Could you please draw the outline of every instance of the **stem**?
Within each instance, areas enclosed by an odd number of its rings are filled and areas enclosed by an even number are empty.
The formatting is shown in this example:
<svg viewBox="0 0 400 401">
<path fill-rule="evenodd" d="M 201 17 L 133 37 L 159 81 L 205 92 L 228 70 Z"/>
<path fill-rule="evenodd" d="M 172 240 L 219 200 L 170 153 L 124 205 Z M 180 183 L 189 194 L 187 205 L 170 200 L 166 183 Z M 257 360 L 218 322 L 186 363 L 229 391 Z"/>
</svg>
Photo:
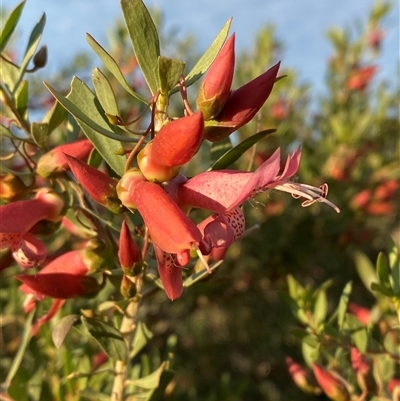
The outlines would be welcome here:
<svg viewBox="0 0 400 401">
<path fill-rule="evenodd" d="M 141 276 L 137 283 L 137 288 L 138 294 L 131 300 L 126 309 L 121 323 L 120 332 L 125 336 L 125 340 L 127 347 L 127 351 L 126 360 L 118 360 L 115 364 L 115 375 L 111 395 L 110 401 L 123 401 L 124 399 L 125 384 L 130 367 L 130 358 L 131 348 L 135 331 L 134 327 L 141 300 L 141 289 L 142 279 Z"/>
</svg>

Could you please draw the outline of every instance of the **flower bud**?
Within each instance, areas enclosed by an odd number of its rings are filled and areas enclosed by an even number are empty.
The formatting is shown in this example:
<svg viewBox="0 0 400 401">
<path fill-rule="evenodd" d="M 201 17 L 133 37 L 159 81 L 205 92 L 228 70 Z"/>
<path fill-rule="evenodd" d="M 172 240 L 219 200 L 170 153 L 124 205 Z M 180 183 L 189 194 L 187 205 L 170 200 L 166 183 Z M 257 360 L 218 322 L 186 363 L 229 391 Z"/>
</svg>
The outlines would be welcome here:
<svg viewBox="0 0 400 401">
<path fill-rule="evenodd" d="M 123 211 L 123 207 L 117 195 L 116 188 L 117 182 L 107 175 L 76 158 L 67 154 L 63 154 L 70 168 L 77 180 L 93 199 L 114 213 L 119 213 Z"/>
<path fill-rule="evenodd" d="M 222 109 L 229 97 L 231 90 L 231 86 L 233 78 L 235 59 L 234 42 L 235 44 L 235 34 L 233 34 L 225 43 L 206 74 L 203 80 L 198 93 L 196 103 L 197 109 L 202 112 L 205 120 L 209 120 L 215 118 Z"/>
<path fill-rule="evenodd" d="M 313 364 L 313 371 L 317 381 L 320 386 L 329 399 L 333 401 L 350 401 L 351 397 L 342 379 L 317 364 Z"/>
<path fill-rule="evenodd" d="M 227 137 L 232 133 L 250 121 L 256 114 L 263 105 L 269 96 L 272 90 L 279 69 L 280 63 L 277 64 L 258 77 L 249 82 L 231 93 L 221 112 L 217 116 L 214 120 L 206 121 L 204 129 L 204 138 L 212 142 L 219 141 Z"/>
<path fill-rule="evenodd" d="M 93 148 L 93 144 L 87 139 L 82 139 L 66 144 L 58 146 L 42 156 L 38 162 L 37 168 L 37 172 L 40 176 L 45 177 L 58 173 L 62 172 L 66 169 L 68 169 L 68 164 L 64 154 L 67 154 L 81 160 L 87 159 L 89 155 Z"/>
<path fill-rule="evenodd" d="M 34 68 L 36 70 L 44 67 L 47 63 L 48 54 L 46 45 L 43 45 L 35 55 L 33 58 Z"/>
<path fill-rule="evenodd" d="M 287 357 L 286 360 L 287 366 L 288 364 L 289 373 L 295 383 L 300 389 L 306 393 L 311 394 L 317 395 L 321 394 L 321 390 L 318 386 L 315 380 L 310 371 L 306 369 L 302 366 L 294 361 L 291 357 Z"/>
<path fill-rule="evenodd" d="M 162 182 L 167 181 L 175 177 L 179 172 L 179 167 L 184 164 L 190 161 L 197 152 L 202 141 L 204 125 L 202 113 L 198 112 L 192 115 L 180 118 L 167 124 L 162 127 L 152 142 L 148 143 L 144 149 L 138 154 L 138 164 L 140 169 L 147 180 L 155 182 Z"/>
<path fill-rule="evenodd" d="M 132 275 L 136 264 L 142 264 L 142 255 L 136 243 L 133 239 L 130 232 L 126 221 L 123 221 L 120 234 L 118 256 L 121 266 L 123 270 L 125 275 Z"/>
<path fill-rule="evenodd" d="M 99 284 L 96 278 L 86 275 L 90 270 L 81 251 L 70 251 L 60 256 L 52 261 L 42 269 L 39 273 L 32 275 L 21 274 L 15 277 L 23 282 L 24 286 L 22 290 L 26 293 L 36 293 L 58 299 L 66 299 L 95 294 L 102 288 L 103 284 Z"/>
</svg>

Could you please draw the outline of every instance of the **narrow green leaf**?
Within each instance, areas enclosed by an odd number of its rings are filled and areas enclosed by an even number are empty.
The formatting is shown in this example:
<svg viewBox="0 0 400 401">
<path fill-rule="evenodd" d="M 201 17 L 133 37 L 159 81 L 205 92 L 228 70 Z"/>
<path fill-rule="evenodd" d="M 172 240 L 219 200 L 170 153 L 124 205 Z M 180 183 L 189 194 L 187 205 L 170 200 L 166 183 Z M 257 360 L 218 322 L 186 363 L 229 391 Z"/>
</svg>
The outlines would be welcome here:
<svg viewBox="0 0 400 401">
<path fill-rule="evenodd" d="M 134 358 L 147 344 L 152 338 L 153 336 L 152 332 L 151 332 L 143 322 L 139 321 L 136 328 L 134 337 L 132 350 L 130 354 L 130 358 Z"/>
<path fill-rule="evenodd" d="M 358 320 L 358 318 L 351 314 L 345 314 L 345 322 L 346 328 L 350 331 L 350 335 L 354 343 L 357 348 L 361 353 L 365 353 L 367 346 L 368 340 L 368 336 L 367 331 L 363 324 Z"/>
<path fill-rule="evenodd" d="M 158 59 L 158 67 L 160 84 L 161 94 L 167 95 L 170 90 L 175 87 L 183 73 L 185 68 L 185 63 L 181 61 L 161 56 Z"/>
<path fill-rule="evenodd" d="M 188 287 L 205 278 L 206 277 L 208 277 L 210 273 L 205 269 L 203 269 L 199 271 L 195 273 L 194 273 L 184 280 L 183 285 L 184 287 Z M 223 261 L 219 261 L 210 267 L 211 272 L 215 270 L 221 265 Z"/>
<path fill-rule="evenodd" d="M 309 368 L 310 367 L 311 367 L 314 362 L 318 360 L 319 354 L 319 343 L 315 336 L 311 335 L 310 335 L 303 337 L 302 344 L 302 352 L 304 360 Z"/>
<path fill-rule="evenodd" d="M 390 272 L 392 280 L 392 285 L 393 291 L 396 296 L 400 296 L 400 269 L 399 250 L 396 246 L 393 240 L 390 240 L 389 263 Z"/>
<path fill-rule="evenodd" d="M 30 61 L 34 55 L 41 39 L 42 34 L 46 23 L 46 17 L 44 13 L 41 18 L 34 28 L 31 33 L 25 53 L 21 64 L 20 71 L 20 75 L 19 79 L 21 80 L 27 69 Z"/>
<path fill-rule="evenodd" d="M 288 304 L 293 314 L 301 323 L 305 324 L 309 323 L 306 315 L 302 309 L 300 307 L 297 301 L 294 299 L 287 293 L 283 291 L 279 291 L 278 294 L 279 298 Z"/>
<path fill-rule="evenodd" d="M 153 372 L 149 375 L 132 381 L 129 383 L 136 386 L 147 389 L 152 389 L 158 387 L 160 380 L 162 372 L 165 370 L 167 366 L 167 362 L 164 361 L 157 370 Z"/>
<path fill-rule="evenodd" d="M 93 338 L 111 359 L 125 361 L 127 354 L 127 349 L 126 344 L 122 335 L 112 324 L 99 319 L 93 318 L 82 317 L 81 318 L 83 324 Z"/>
<path fill-rule="evenodd" d="M 210 165 L 212 165 L 230 150 L 232 149 L 232 143 L 230 137 L 228 137 L 222 140 L 210 144 Z M 208 146 L 209 144 L 205 141 Z"/>
<path fill-rule="evenodd" d="M 371 290 L 377 292 L 390 298 L 394 296 L 394 292 L 393 292 L 392 288 L 388 288 L 376 283 L 371 283 Z"/>
<path fill-rule="evenodd" d="M 96 95 L 103 109 L 108 115 L 115 116 L 119 116 L 120 114 L 117 102 L 112 88 L 110 83 L 104 74 L 97 68 L 95 68 L 92 73 L 92 80 L 94 87 Z"/>
<path fill-rule="evenodd" d="M 352 290 L 352 282 L 350 281 L 345 286 L 340 299 L 338 307 L 338 326 L 340 330 L 342 330 L 345 319 L 345 315 L 347 310 L 347 306 L 349 301 Z"/>
<path fill-rule="evenodd" d="M 160 55 L 159 37 L 156 28 L 149 12 L 145 6 L 142 0 L 121 0 L 121 5 L 125 21 L 132 43 L 136 58 L 152 94 L 155 94 L 160 87 L 158 72 L 158 58 Z"/>
<path fill-rule="evenodd" d="M 27 347 L 31 338 L 32 321 L 35 313 L 35 308 L 27 316 L 21 341 L 19 348 L 16 355 L 13 359 L 11 367 L 10 367 L 6 378 L 3 384 L 4 388 L 8 388 L 12 381 L 19 368 L 25 353 Z"/>
<path fill-rule="evenodd" d="M 118 65 L 116 61 L 112 57 L 90 34 L 86 34 L 87 41 L 91 47 L 102 61 L 105 66 L 116 79 L 123 88 L 130 94 L 138 100 L 146 104 L 148 103 L 143 97 L 138 94 L 130 87 L 121 71 L 120 70 Z"/>
<path fill-rule="evenodd" d="M 237 160 L 250 148 L 259 141 L 266 136 L 277 131 L 274 129 L 269 129 L 257 133 L 257 134 L 253 135 L 242 142 L 227 152 L 221 157 L 211 166 L 209 170 L 219 170 L 227 168 L 231 165 Z"/>
<path fill-rule="evenodd" d="M 211 45 L 201 57 L 190 72 L 187 75 L 185 79 L 186 81 L 186 85 L 189 86 L 198 80 L 208 69 L 218 54 L 224 43 L 228 35 L 232 19 L 231 17 L 218 34 L 214 40 Z"/>
<path fill-rule="evenodd" d="M 376 275 L 375 269 L 369 258 L 365 254 L 361 252 L 355 252 L 354 257 L 357 272 L 366 289 L 370 291 L 376 297 L 376 292 L 371 291 L 371 283 L 379 281 Z"/>
<path fill-rule="evenodd" d="M 18 112 L 22 119 L 26 120 L 27 118 L 28 103 L 29 97 L 28 90 L 29 92 L 29 84 L 27 80 L 23 80 L 19 86 L 15 93 L 15 105 Z"/>
<path fill-rule="evenodd" d="M 176 373 L 170 370 L 164 370 L 161 375 L 159 382 L 158 387 L 151 391 L 144 400 L 145 401 L 158 401 L 163 398 L 165 391 L 166 388 L 173 378 L 175 374 Z"/>
<path fill-rule="evenodd" d="M 2 124 L 0 122 L 0 136 L 8 137 L 8 138 L 12 139 L 16 139 L 17 137 L 6 127 Z"/>
<path fill-rule="evenodd" d="M 14 91 L 17 83 L 19 79 L 20 73 L 19 67 L 10 61 L 0 56 L 1 70 L 0 78 L 0 82 L 4 83 L 4 84 L 11 95 Z"/>
<path fill-rule="evenodd" d="M 3 26 L 3 28 L 0 34 L 0 52 L 2 52 L 6 46 L 15 29 L 17 25 L 25 5 L 25 1 L 23 1 L 14 8 L 8 17 Z"/>
<path fill-rule="evenodd" d="M 91 141 L 102 156 L 110 166 L 118 175 L 122 176 L 124 169 L 124 159 L 116 154 L 121 148 L 121 144 L 112 138 L 120 140 L 124 139 L 128 139 L 116 134 L 113 129 L 100 112 L 101 108 L 95 96 L 84 83 L 75 77 L 71 84 L 71 92 L 65 97 L 47 84 L 46 85 L 49 90 L 53 95 L 75 118 L 85 134 Z"/>
<path fill-rule="evenodd" d="M 304 291 L 304 289 L 298 281 L 290 274 L 288 275 L 287 276 L 287 280 L 288 288 L 290 296 L 294 299 L 298 299 L 303 295 Z"/>
<path fill-rule="evenodd" d="M 66 119 L 67 115 L 67 111 L 59 102 L 55 102 L 54 106 L 47 112 L 43 119 L 43 123 L 47 123 L 49 128 L 49 134 L 55 129 Z"/>
<path fill-rule="evenodd" d="M 73 315 L 69 315 L 64 317 L 56 324 L 52 330 L 52 338 L 55 345 L 57 349 L 59 349 L 64 341 L 68 333 L 74 324 L 80 319 L 80 315 L 75 314 Z"/>
<path fill-rule="evenodd" d="M 46 146 L 49 134 L 49 128 L 47 123 L 35 122 L 34 121 L 31 125 L 31 134 L 36 144 L 41 148 L 47 147 Z"/>
<path fill-rule="evenodd" d="M 321 324 L 325 319 L 327 314 L 328 305 L 326 293 L 325 291 L 320 291 L 316 299 L 314 307 L 314 321 L 317 326 Z"/>
<path fill-rule="evenodd" d="M 376 272 L 379 280 L 379 284 L 383 287 L 388 288 L 386 289 L 391 289 L 391 287 L 389 275 L 389 268 L 386 257 L 381 251 L 378 255 L 376 266 Z"/>
</svg>

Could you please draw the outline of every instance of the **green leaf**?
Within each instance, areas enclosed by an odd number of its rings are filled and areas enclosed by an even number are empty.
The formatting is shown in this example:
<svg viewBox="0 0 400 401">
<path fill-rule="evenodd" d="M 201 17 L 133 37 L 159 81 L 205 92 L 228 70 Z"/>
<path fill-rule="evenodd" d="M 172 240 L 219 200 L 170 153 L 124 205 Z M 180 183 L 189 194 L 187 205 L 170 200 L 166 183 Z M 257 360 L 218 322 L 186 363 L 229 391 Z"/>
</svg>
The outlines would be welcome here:
<svg viewBox="0 0 400 401">
<path fill-rule="evenodd" d="M 310 367 L 311 367 L 314 362 L 318 360 L 319 354 L 319 345 L 318 341 L 315 336 L 311 335 L 310 335 L 303 337 L 302 344 L 302 352 L 304 360 L 309 368 Z"/>
<path fill-rule="evenodd" d="M 185 79 L 186 81 L 186 85 L 189 86 L 198 80 L 208 69 L 218 54 L 224 43 L 226 39 L 229 32 L 230 26 L 233 18 L 230 18 L 218 34 L 214 40 L 211 45 L 201 57 L 190 72 L 187 75 Z"/>
<path fill-rule="evenodd" d="M 396 296 L 400 296 L 400 269 L 399 250 L 391 239 L 390 243 L 389 260 L 389 264 L 392 281 L 392 285 L 393 291 Z"/>
<path fill-rule="evenodd" d="M 138 100 L 146 104 L 148 103 L 143 97 L 138 94 L 130 87 L 121 71 L 120 70 L 118 65 L 116 61 L 107 52 L 90 34 L 86 34 L 87 41 L 91 47 L 102 61 L 106 67 L 124 89 L 130 94 Z"/>
<path fill-rule="evenodd" d="M 47 123 L 48 125 L 49 134 L 61 124 L 66 118 L 68 114 L 66 109 L 58 102 L 55 102 L 54 106 L 47 112 L 43 119 L 43 123 Z"/>
<path fill-rule="evenodd" d="M 361 252 L 356 252 L 354 255 L 355 265 L 356 263 L 356 269 L 361 280 L 366 288 L 376 297 L 376 292 L 371 291 L 371 286 L 372 282 L 377 282 L 378 280 L 377 275 L 376 277 L 375 269 L 369 258 L 365 254 Z"/>
<path fill-rule="evenodd" d="M 122 176 L 124 169 L 124 158 L 116 155 L 121 147 L 120 143 L 115 140 L 111 139 L 111 137 L 122 140 L 123 136 L 116 135 L 113 129 L 105 118 L 100 112 L 101 107 L 95 96 L 85 84 L 74 76 L 71 86 L 71 92 L 65 97 L 47 84 L 46 85 L 55 98 L 74 116 L 85 134 L 91 141 L 102 156 L 110 166 L 118 175 Z"/>
<path fill-rule="evenodd" d="M 181 61 L 161 56 L 158 59 L 158 67 L 160 84 L 161 94 L 166 96 L 170 90 L 175 87 L 179 79 L 182 75 L 184 71 L 185 67 L 185 63 Z"/>
<path fill-rule="evenodd" d="M 93 338 L 110 358 L 117 360 L 125 361 L 127 354 L 127 349 L 126 344 L 122 335 L 111 323 L 98 319 L 94 318 L 90 318 L 82 316 L 81 319 L 83 324 Z"/>
<path fill-rule="evenodd" d="M 287 276 L 287 281 L 289 293 L 292 298 L 296 300 L 303 296 L 304 291 L 304 287 L 290 274 L 288 275 Z"/>
<path fill-rule="evenodd" d="M 30 341 L 31 337 L 32 323 L 33 317 L 35 313 L 35 308 L 27 316 L 20 344 L 17 352 L 13 359 L 12 364 L 8 371 L 7 376 L 2 386 L 7 389 L 10 385 L 13 379 L 19 368 L 25 354 L 25 352 Z"/>
<path fill-rule="evenodd" d="M 118 106 L 113 90 L 110 83 L 104 74 L 97 68 L 92 71 L 92 80 L 94 87 L 96 95 L 103 109 L 108 115 L 115 116 L 119 116 L 120 112 Z"/>
<path fill-rule="evenodd" d="M 325 291 L 320 291 L 317 296 L 314 307 L 314 321 L 316 326 L 320 325 L 325 319 L 327 314 L 328 305 L 326 293 Z"/>
<path fill-rule="evenodd" d="M 31 134 L 35 142 L 40 148 L 44 148 L 46 145 L 49 134 L 48 123 L 34 122 L 31 125 Z"/>
<path fill-rule="evenodd" d="M 130 358 L 134 358 L 147 344 L 152 338 L 153 336 L 152 332 L 151 332 L 143 322 L 139 321 L 136 328 L 134 337 L 132 350 L 130 354 Z"/>
<path fill-rule="evenodd" d="M 214 164 L 218 160 L 231 149 L 232 149 L 232 143 L 230 137 L 228 137 L 224 139 L 223 140 L 212 143 L 211 142 L 210 151 L 210 164 Z"/>
<path fill-rule="evenodd" d="M 351 281 L 346 284 L 346 285 L 343 290 L 339 303 L 338 308 L 338 326 L 340 330 L 342 330 L 345 319 L 345 315 L 347 310 L 347 306 L 349 301 L 352 290 L 352 283 Z"/>
<path fill-rule="evenodd" d="M 388 268 L 389 268 L 386 257 L 381 251 L 378 255 L 376 266 L 376 272 L 379 280 L 379 284 L 383 287 L 388 288 L 386 289 L 391 289 L 391 287 Z"/>
<path fill-rule="evenodd" d="M 375 283 L 371 283 L 371 290 L 375 292 L 377 292 L 385 296 L 392 298 L 394 295 L 392 288 L 388 288 L 379 284 Z"/>
<path fill-rule="evenodd" d="M 165 390 L 166 388 L 173 378 L 175 374 L 173 371 L 169 370 L 164 370 L 161 375 L 159 382 L 158 387 L 156 388 L 148 394 L 144 401 L 157 401 L 161 399 L 164 395 Z"/>
<path fill-rule="evenodd" d="M 0 57 L 1 69 L 0 82 L 3 82 L 7 89 L 10 94 L 12 94 L 19 79 L 20 73 L 19 67 L 10 61 L 2 57 Z"/>
<path fill-rule="evenodd" d="M 8 137 L 8 138 L 12 139 L 16 139 L 17 137 L 6 127 L 2 124 L 0 122 L 0 136 Z"/>
<path fill-rule="evenodd" d="M 142 0 L 121 0 L 121 5 L 126 25 L 130 36 L 137 61 L 141 69 L 147 83 L 152 94 L 155 94 L 160 87 L 158 72 L 158 58 L 160 55 L 160 49 L 158 33 L 149 12 L 145 6 Z"/>
<path fill-rule="evenodd" d="M 14 8 L 8 17 L 3 26 L 3 28 L 0 34 L 0 54 L 4 50 L 17 25 L 25 5 L 25 0 L 18 5 Z"/>
<path fill-rule="evenodd" d="M 60 320 L 54 327 L 52 330 L 52 338 L 55 345 L 57 349 L 59 349 L 64 341 L 68 333 L 73 325 L 80 319 L 80 315 L 75 314 L 73 315 L 69 315 L 62 318 Z"/>
<path fill-rule="evenodd" d="M 34 55 L 39 44 L 46 22 L 46 17 L 44 13 L 41 18 L 32 31 L 30 37 L 28 43 L 21 65 L 20 70 L 20 74 L 19 79 L 21 80 L 27 69 L 30 61 Z"/>
<path fill-rule="evenodd" d="M 368 339 L 368 334 L 366 329 L 362 323 L 358 319 L 358 318 L 351 314 L 346 313 L 345 318 L 345 324 L 346 328 L 350 331 L 350 335 L 354 343 L 357 348 L 361 353 L 365 353 L 367 347 Z"/>
<path fill-rule="evenodd" d="M 205 278 L 206 277 L 208 277 L 210 273 L 205 268 L 193 274 L 188 277 L 188 278 L 184 280 L 183 285 L 184 287 L 188 287 Z M 224 261 L 219 261 L 214 264 L 215 265 L 210 266 L 210 268 L 211 272 L 215 271 L 222 263 Z"/>
<path fill-rule="evenodd" d="M 165 361 L 164 361 L 157 370 L 153 372 L 149 375 L 135 380 L 129 381 L 131 382 L 129 383 L 142 388 L 149 389 L 157 388 L 160 382 L 161 375 L 164 370 L 165 370 L 167 366 L 167 362 Z"/>
<path fill-rule="evenodd" d="M 309 323 L 307 317 L 304 312 L 299 305 L 297 301 L 290 296 L 290 295 L 283 291 L 278 291 L 278 295 L 281 299 L 282 300 L 288 304 L 293 314 L 301 323 L 305 324 Z"/>
<path fill-rule="evenodd" d="M 266 136 L 277 131 L 274 129 L 269 129 L 257 133 L 257 134 L 253 135 L 242 142 L 227 152 L 221 157 L 211 166 L 209 170 L 219 170 L 227 168 L 231 165 L 237 160 L 250 148 L 259 141 Z"/>
</svg>

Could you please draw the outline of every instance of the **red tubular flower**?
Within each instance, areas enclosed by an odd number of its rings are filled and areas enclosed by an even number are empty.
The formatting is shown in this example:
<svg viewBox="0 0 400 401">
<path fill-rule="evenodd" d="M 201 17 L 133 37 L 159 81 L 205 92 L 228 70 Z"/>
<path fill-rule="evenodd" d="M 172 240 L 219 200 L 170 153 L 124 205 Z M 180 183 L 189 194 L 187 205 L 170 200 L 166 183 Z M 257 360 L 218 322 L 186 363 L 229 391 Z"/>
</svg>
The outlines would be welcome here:
<svg viewBox="0 0 400 401">
<path fill-rule="evenodd" d="M 235 59 L 235 53 L 234 49 L 235 39 L 235 34 L 232 34 L 227 40 L 209 69 L 203 80 L 198 93 L 196 103 L 197 107 L 203 114 L 204 120 L 209 120 L 215 118 L 222 109 L 229 97 L 233 78 Z"/>
<path fill-rule="evenodd" d="M 355 303 L 351 302 L 348 305 L 348 309 L 352 314 L 356 316 L 361 323 L 367 326 L 370 323 L 371 319 L 371 311 L 367 308 L 361 306 Z"/>
<path fill-rule="evenodd" d="M 75 176 L 77 180 L 93 199 L 114 213 L 118 213 L 122 212 L 123 208 L 118 198 L 116 190 L 117 182 L 107 175 L 76 158 L 67 154 L 63 154 L 72 172 Z"/>
<path fill-rule="evenodd" d="M 57 195 L 45 189 L 41 189 L 37 194 L 35 199 L 18 201 L 0 207 L 0 249 L 11 248 L 13 253 L 14 259 L 23 267 L 27 268 L 35 266 L 42 262 L 45 258 L 47 253 L 45 246 L 30 233 L 36 224 L 43 220 L 55 222 L 61 220 L 61 213 L 64 206 L 63 200 Z"/>
<path fill-rule="evenodd" d="M 86 160 L 93 148 L 93 144 L 87 139 L 82 139 L 66 144 L 58 146 L 47 153 L 40 158 L 38 162 L 37 169 L 38 174 L 43 177 L 47 177 L 53 174 L 62 172 L 66 169 L 68 169 L 67 159 L 65 158 L 65 154 L 72 156 L 80 160 Z"/>
<path fill-rule="evenodd" d="M 154 248 L 155 254 L 157 261 L 158 271 L 165 291 L 168 297 L 172 300 L 179 298 L 182 294 L 183 290 L 182 269 L 177 260 L 177 256 L 163 251 L 157 246 L 155 244 Z"/>
<path fill-rule="evenodd" d="M 204 125 L 202 112 L 197 112 L 192 115 L 180 118 L 167 124 L 162 127 L 152 142 L 148 143 L 145 148 L 141 150 L 138 155 L 138 163 L 139 167 L 146 179 L 150 181 L 163 182 L 171 179 L 178 174 L 180 166 L 190 161 L 197 152 L 202 141 Z"/>
<path fill-rule="evenodd" d="M 297 386 L 306 393 L 318 395 L 321 394 L 321 390 L 318 386 L 311 374 L 311 372 L 296 362 L 290 357 L 286 357 L 286 361 L 290 375 Z"/>
<path fill-rule="evenodd" d="M 272 90 L 279 69 L 280 63 L 277 64 L 258 77 L 249 82 L 231 93 L 221 112 L 216 116 L 214 120 L 206 121 L 204 129 L 204 138 L 212 142 L 216 142 L 225 138 L 238 129 L 249 122 L 256 114 L 263 105 L 269 96 Z"/>
<path fill-rule="evenodd" d="M 140 251 L 136 243 L 133 239 L 129 230 L 128 226 L 125 221 L 123 221 L 120 233 L 119 244 L 118 257 L 122 268 L 125 274 L 132 274 L 135 265 L 142 262 L 142 256 Z"/>
<path fill-rule="evenodd" d="M 366 89 L 372 80 L 375 75 L 377 71 L 377 66 L 365 66 L 363 67 L 357 67 L 351 74 L 347 81 L 347 88 L 351 90 L 358 91 L 362 91 Z"/>
<path fill-rule="evenodd" d="M 95 294 L 102 288 L 103 284 L 99 284 L 95 278 L 87 275 L 91 271 L 90 263 L 85 256 L 85 251 L 79 251 L 75 250 L 66 253 L 53 260 L 36 274 L 32 275 L 17 275 L 16 278 L 23 282 L 21 290 L 26 293 L 32 293 L 41 296 L 47 296 L 57 299 L 66 299 Z"/>
<path fill-rule="evenodd" d="M 253 173 L 230 170 L 210 171 L 199 174 L 185 182 L 180 179 L 177 183 L 173 181 L 166 186 L 167 190 L 175 200 L 180 207 L 189 206 L 213 211 L 221 214 L 232 210 L 265 190 L 273 188 L 290 193 L 295 197 L 302 197 L 306 199 L 301 206 L 308 206 L 315 202 L 325 202 L 339 212 L 338 208 L 326 199 L 327 188 L 326 184 L 318 188 L 307 185 L 288 181 L 297 172 L 300 161 L 301 152 L 300 147 L 288 157 L 283 173 L 278 174 L 280 169 L 280 154 L 279 149 Z"/>
<path fill-rule="evenodd" d="M 137 208 L 149 230 L 150 235 L 154 243 L 167 253 L 177 254 L 199 245 L 202 239 L 200 231 L 196 226 L 182 211 L 167 193 L 159 185 L 146 181 L 142 181 L 137 172 L 133 171 L 124 175 L 120 181 L 117 188 L 118 194 L 122 202 L 127 208 Z"/>
<path fill-rule="evenodd" d="M 328 398 L 334 401 L 350 401 L 351 398 L 349 393 L 343 380 L 337 376 L 317 364 L 313 364 L 313 371 L 317 381 L 320 386 Z"/>
</svg>

